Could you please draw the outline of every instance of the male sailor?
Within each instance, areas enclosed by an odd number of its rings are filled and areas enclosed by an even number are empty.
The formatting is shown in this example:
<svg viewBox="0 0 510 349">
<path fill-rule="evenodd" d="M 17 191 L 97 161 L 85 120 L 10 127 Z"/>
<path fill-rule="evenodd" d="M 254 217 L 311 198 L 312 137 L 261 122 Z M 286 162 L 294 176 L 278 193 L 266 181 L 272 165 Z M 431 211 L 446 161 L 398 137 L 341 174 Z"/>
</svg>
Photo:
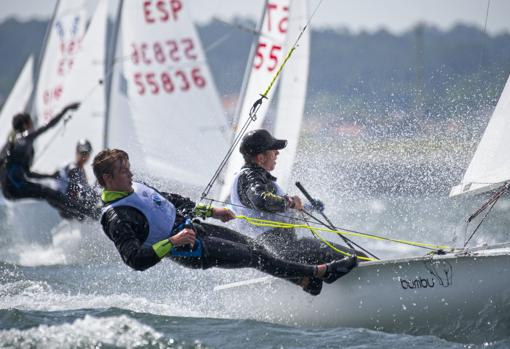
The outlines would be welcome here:
<svg viewBox="0 0 510 349">
<path fill-rule="evenodd" d="M 82 207 L 76 202 L 72 200 L 62 193 L 49 187 L 35 181 L 39 179 L 55 178 L 53 175 L 36 173 L 31 170 L 34 157 L 34 141 L 42 134 L 56 125 L 64 116 L 67 112 L 76 110 L 79 106 L 79 102 L 68 105 L 47 124 L 34 130 L 32 120 L 29 114 L 25 113 L 15 115 L 12 122 L 13 130 L 7 142 L 2 151 L 3 155 L 0 161 L 1 165 L 0 172 L 0 181 L 3 193 L 6 199 L 15 200 L 25 198 L 30 198 L 46 200 L 50 205 L 56 208 L 60 211 L 65 211 L 68 215 L 78 219 L 82 219 L 86 216 L 97 217 L 97 210 L 86 207 Z"/>
<path fill-rule="evenodd" d="M 281 221 L 292 222 L 295 215 L 305 207 L 298 196 L 289 196 L 277 183 L 277 178 L 269 173 L 274 170 L 279 151 L 286 147 L 288 141 L 274 138 L 265 128 L 248 132 L 242 139 L 240 147 L 245 163 L 241 170 L 236 174 L 231 188 L 230 201 L 232 209 L 238 215 L 274 221 Z M 298 238 L 294 229 L 282 229 L 253 226 L 242 220 L 236 220 L 236 229 L 254 238 L 278 256 L 288 260 L 312 264 L 329 262 L 338 259 L 341 255 L 317 239 L 307 238 Z M 348 248 L 339 245 L 333 244 L 336 248 L 348 253 L 353 253 Z M 318 207 L 312 208 L 321 211 L 325 208 L 320 201 Z M 357 255 L 366 256 L 360 252 L 356 252 Z"/>
<path fill-rule="evenodd" d="M 84 167 L 90 159 L 92 151 L 92 145 L 87 139 L 81 139 L 76 143 L 75 160 L 58 170 L 54 175 L 57 179 L 58 183 L 58 189 L 72 200 L 79 203 L 82 206 L 96 207 L 99 202 L 99 197 L 94 188 L 89 185 L 86 172 Z M 66 212 L 61 212 L 61 215 L 66 218 Z"/>
<path fill-rule="evenodd" d="M 291 279 L 302 286 L 304 290 L 314 295 L 319 294 L 322 287 L 322 281 L 332 282 L 349 272 L 354 266 L 351 260 L 344 259 L 321 265 L 311 265 L 285 261 L 277 258 L 251 239 L 228 228 L 190 219 L 195 216 L 203 218 L 211 217 L 225 222 L 234 218 L 233 212 L 226 208 L 217 208 L 202 205 L 196 206 L 194 202 L 177 194 L 161 192 L 145 184 L 133 182 L 128 153 L 118 149 L 106 149 L 97 154 L 93 161 L 93 170 L 98 182 L 104 189 L 101 197 L 104 204 L 101 221 L 104 232 L 114 243 L 124 262 L 133 269 L 142 271 L 155 265 L 165 256 L 189 268 L 206 269 L 213 267 L 228 268 L 254 268 L 278 277 Z"/>
</svg>

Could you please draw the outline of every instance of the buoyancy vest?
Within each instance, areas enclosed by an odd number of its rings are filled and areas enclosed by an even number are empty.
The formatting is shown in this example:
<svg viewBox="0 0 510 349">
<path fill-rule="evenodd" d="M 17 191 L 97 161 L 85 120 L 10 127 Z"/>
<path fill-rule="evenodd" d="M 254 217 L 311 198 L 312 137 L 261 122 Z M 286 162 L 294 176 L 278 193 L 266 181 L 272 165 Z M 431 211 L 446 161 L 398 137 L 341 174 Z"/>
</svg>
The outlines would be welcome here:
<svg viewBox="0 0 510 349">
<path fill-rule="evenodd" d="M 256 209 L 247 208 L 241 201 L 238 191 L 238 183 L 239 177 L 246 171 L 250 169 L 244 168 L 235 175 L 230 192 L 230 204 L 229 208 L 238 215 L 242 215 L 253 218 L 283 222 L 288 222 L 289 220 L 285 217 L 286 213 L 276 214 L 266 212 Z M 259 227 L 252 225 L 241 219 L 234 220 L 235 229 L 244 234 L 253 238 L 255 238 L 261 234 L 271 229 L 267 227 Z M 284 190 L 275 182 L 273 184 L 276 189 L 276 195 L 283 196 L 285 195 Z"/>
<path fill-rule="evenodd" d="M 133 184 L 134 192 L 125 197 L 104 206 L 102 210 L 103 216 L 109 209 L 120 206 L 127 206 L 132 207 L 140 211 L 148 221 L 149 231 L 147 238 L 142 244 L 149 246 L 168 238 L 173 234 L 173 229 L 176 217 L 176 209 L 174 205 L 154 189 L 144 184 L 135 182 Z"/>
</svg>

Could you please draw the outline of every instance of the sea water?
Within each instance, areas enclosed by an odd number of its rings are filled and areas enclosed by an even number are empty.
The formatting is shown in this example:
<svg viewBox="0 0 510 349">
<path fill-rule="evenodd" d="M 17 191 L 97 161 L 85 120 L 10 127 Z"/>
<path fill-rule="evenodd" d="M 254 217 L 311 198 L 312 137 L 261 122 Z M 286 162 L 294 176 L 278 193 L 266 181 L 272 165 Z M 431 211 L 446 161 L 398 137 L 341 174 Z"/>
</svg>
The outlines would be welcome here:
<svg viewBox="0 0 510 349">
<path fill-rule="evenodd" d="M 97 223 L 82 225 L 60 222 L 47 207 L 46 221 L 36 216 L 37 226 L 31 217 L 13 217 L 11 211 L 2 206 L 0 261 L 0 347 L 7 348 L 373 348 L 510 348 L 510 336 L 486 343 L 454 343 L 429 333 L 412 336 L 404 334 L 379 332 L 361 328 L 324 328 L 280 325 L 236 317 L 228 309 L 228 302 L 217 302 L 214 286 L 261 275 L 251 270 L 228 271 L 217 269 L 202 271 L 190 270 L 166 261 L 144 272 L 135 272 L 126 267 Z M 325 203 L 327 215 L 339 226 L 378 235 L 416 241 L 462 246 L 472 228 L 466 230 L 464 222 L 467 216 L 483 203 L 487 196 L 466 200 L 448 199 L 448 189 L 460 179 L 463 170 L 445 162 L 445 156 L 435 157 L 430 161 L 420 160 L 416 163 L 406 163 L 411 157 L 388 161 L 368 159 L 360 153 L 345 158 L 339 150 L 335 155 L 314 158 L 313 143 L 308 145 L 298 158 L 293 179 L 300 180 L 311 193 Z M 505 241 L 509 201 L 502 198 L 472 241 L 472 245 Z M 357 239 L 358 243 L 381 258 L 424 255 L 427 251 L 407 246 Z M 291 187 L 291 192 L 298 194 L 297 189 Z M 32 229 L 36 226 L 53 228 Z"/>
</svg>

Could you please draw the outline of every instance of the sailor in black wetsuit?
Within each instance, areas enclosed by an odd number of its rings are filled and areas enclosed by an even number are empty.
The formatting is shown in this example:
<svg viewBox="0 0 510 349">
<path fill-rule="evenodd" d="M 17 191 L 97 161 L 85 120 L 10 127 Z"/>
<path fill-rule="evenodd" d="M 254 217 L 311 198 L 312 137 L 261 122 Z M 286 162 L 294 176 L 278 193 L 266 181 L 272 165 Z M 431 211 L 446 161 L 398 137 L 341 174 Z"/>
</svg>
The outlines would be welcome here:
<svg viewBox="0 0 510 349">
<path fill-rule="evenodd" d="M 265 128 L 248 132 L 241 141 L 240 150 L 245 160 L 245 164 L 235 177 L 231 189 L 230 202 L 236 214 L 261 219 L 276 221 L 291 221 L 299 211 L 305 209 L 300 197 L 287 195 L 283 189 L 277 184 L 277 178 L 269 173 L 274 170 L 279 151 L 286 147 L 287 141 L 274 138 Z M 234 223 L 236 229 L 255 239 L 281 258 L 296 262 L 312 264 L 325 263 L 341 258 L 341 254 L 336 252 L 318 239 L 303 237 L 299 238 L 293 229 L 283 229 L 252 226 L 240 219 Z M 348 253 L 353 253 L 349 248 L 335 244 L 333 244 L 335 248 Z M 320 201 L 318 207 L 310 207 L 309 209 L 322 211 L 325 207 Z M 361 256 L 367 256 L 357 250 L 356 255 Z"/>
<path fill-rule="evenodd" d="M 191 224 L 186 218 L 198 213 L 202 218 L 211 217 L 225 222 L 235 217 L 229 209 L 197 206 L 189 199 L 176 194 L 163 193 L 144 184 L 133 182 L 128 155 L 123 150 L 114 149 L 101 151 L 93 161 L 94 173 L 99 183 L 104 189 L 102 196 L 104 204 L 101 222 L 104 232 L 113 241 L 123 260 L 127 265 L 136 270 L 144 270 L 153 266 L 165 256 L 187 267 L 206 269 L 211 267 L 230 268 L 255 268 L 277 277 L 298 279 L 293 281 L 302 285 L 304 290 L 314 295 L 319 293 L 322 287 L 322 280 L 332 282 L 350 271 L 354 266 L 353 261 L 342 260 L 320 265 L 310 265 L 284 261 L 275 257 L 254 241 L 232 230 L 196 220 Z"/>
<path fill-rule="evenodd" d="M 87 174 L 84 167 L 91 157 L 92 149 L 91 143 L 87 139 L 82 139 L 77 142 L 75 156 L 75 160 L 58 170 L 54 175 L 58 183 L 58 190 L 65 194 L 71 200 L 79 203 L 81 207 L 86 206 L 92 208 L 98 206 L 100 199 L 94 188 L 90 186 L 87 178 Z M 65 218 L 67 218 L 67 212 L 59 212 Z"/>
<path fill-rule="evenodd" d="M 69 111 L 75 110 L 79 107 L 79 103 L 75 103 L 67 106 L 46 125 L 34 130 L 31 118 L 29 114 L 18 114 L 13 119 L 13 132 L 9 137 L 8 143 L 3 148 L 2 153 L 4 154 L 0 171 L 0 181 L 2 188 L 2 192 L 7 199 L 14 200 L 25 198 L 30 198 L 46 200 L 51 205 L 61 211 L 65 211 L 70 216 L 78 219 L 82 219 L 87 216 L 96 218 L 98 214 L 97 209 L 82 207 L 62 193 L 36 182 L 31 180 L 35 179 L 54 178 L 54 175 L 41 174 L 31 171 L 31 167 L 34 159 L 34 150 L 33 143 L 38 137 L 49 129 L 55 126 L 64 116 Z"/>
</svg>

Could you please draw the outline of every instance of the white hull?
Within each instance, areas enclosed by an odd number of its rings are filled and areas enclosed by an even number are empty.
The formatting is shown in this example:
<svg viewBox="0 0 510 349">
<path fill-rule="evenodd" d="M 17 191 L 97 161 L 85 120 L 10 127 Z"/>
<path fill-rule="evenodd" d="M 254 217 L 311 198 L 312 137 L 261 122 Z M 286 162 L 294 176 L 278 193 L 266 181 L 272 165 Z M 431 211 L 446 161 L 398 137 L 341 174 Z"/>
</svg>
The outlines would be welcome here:
<svg viewBox="0 0 510 349">
<path fill-rule="evenodd" d="M 322 293 L 314 298 L 286 281 L 273 278 L 262 278 L 257 282 L 247 282 L 217 287 L 217 294 L 222 297 L 231 316 L 292 325 L 331 327 L 360 327 L 391 332 L 425 335 L 429 334 L 456 341 L 477 342 L 492 341 L 507 337 L 510 330 L 510 248 L 505 248 L 477 251 L 473 251 L 468 255 L 449 255 L 364 263 L 352 272 L 331 285 L 324 285 Z"/>
</svg>

